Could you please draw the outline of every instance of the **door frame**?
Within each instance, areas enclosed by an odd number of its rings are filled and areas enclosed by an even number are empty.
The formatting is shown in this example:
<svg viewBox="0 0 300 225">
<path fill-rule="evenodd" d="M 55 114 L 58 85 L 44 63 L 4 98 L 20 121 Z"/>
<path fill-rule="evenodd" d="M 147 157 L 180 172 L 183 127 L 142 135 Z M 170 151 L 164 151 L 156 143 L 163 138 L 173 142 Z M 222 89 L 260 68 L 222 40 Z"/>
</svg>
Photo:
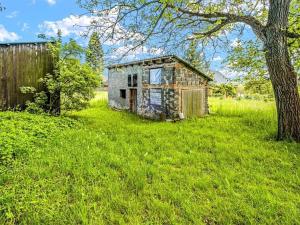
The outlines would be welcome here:
<svg viewBox="0 0 300 225">
<path fill-rule="evenodd" d="M 133 88 L 129 89 L 129 110 L 134 113 L 138 112 L 137 111 L 137 90 L 136 88 Z"/>
</svg>

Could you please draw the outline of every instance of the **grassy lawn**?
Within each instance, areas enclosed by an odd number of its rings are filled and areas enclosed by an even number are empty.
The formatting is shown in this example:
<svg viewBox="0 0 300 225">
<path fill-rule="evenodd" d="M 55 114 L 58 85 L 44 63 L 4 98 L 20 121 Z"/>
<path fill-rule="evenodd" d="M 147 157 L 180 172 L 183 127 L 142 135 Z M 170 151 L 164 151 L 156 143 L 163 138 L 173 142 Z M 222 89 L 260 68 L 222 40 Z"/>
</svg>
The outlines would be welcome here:
<svg viewBox="0 0 300 225">
<path fill-rule="evenodd" d="M 106 105 L 106 99 L 103 93 L 97 95 L 90 108 L 63 118 L 54 118 L 23 113 L 0 113 L 0 224 L 300 224 L 300 145 L 292 142 L 274 142 L 276 130 L 276 118 L 273 103 L 245 100 L 240 101 L 230 100 L 210 99 L 210 107 L 213 113 L 208 117 L 173 123 L 148 121 L 126 112 L 111 111 Z"/>
</svg>

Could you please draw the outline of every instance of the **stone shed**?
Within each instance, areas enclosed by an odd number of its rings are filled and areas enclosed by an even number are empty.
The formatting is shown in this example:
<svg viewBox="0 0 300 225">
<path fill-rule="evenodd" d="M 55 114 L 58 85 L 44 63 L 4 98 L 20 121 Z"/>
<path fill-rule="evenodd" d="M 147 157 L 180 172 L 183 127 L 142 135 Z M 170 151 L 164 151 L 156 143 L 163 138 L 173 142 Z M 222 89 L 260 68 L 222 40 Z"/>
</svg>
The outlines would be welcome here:
<svg viewBox="0 0 300 225">
<path fill-rule="evenodd" d="M 112 65 L 108 67 L 108 95 L 110 107 L 120 109 L 128 110 L 141 116 L 153 119 L 173 119 L 193 117 L 195 116 L 199 117 L 208 113 L 208 82 L 213 80 L 182 59 L 174 55 L 147 59 L 125 63 Z"/>
</svg>

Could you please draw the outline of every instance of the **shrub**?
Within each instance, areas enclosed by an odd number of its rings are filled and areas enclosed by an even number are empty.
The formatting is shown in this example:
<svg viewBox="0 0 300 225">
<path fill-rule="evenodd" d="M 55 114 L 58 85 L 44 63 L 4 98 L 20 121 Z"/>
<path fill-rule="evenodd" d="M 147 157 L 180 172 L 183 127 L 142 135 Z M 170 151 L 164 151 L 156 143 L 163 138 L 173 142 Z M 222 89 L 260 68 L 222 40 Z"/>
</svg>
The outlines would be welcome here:
<svg viewBox="0 0 300 225">
<path fill-rule="evenodd" d="M 46 74 L 46 76 L 40 80 L 42 86 L 44 86 L 46 91 L 38 92 L 34 89 L 30 87 L 22 87 L 21 90 L 24 93 L 30 93 L 34 94 L 34 102 L 27 102 L 27 111 L 31 113 L 38 113 L 45 112 L 49 114 L 56 115 L 66 111 L 79 110 L 85 108 L 94 96 L 94 90 L 99 84 L 100 78 L 88 64 L 80 62 L 85 50 L 75 42 L 77 41 L 71 39 L 68 43 L 63 44 L 62 45 L 60 39 L 54 43 L 49 44 L 49 48 L 55 61 L 55 68 L 53 74 Z"/>
</svg>

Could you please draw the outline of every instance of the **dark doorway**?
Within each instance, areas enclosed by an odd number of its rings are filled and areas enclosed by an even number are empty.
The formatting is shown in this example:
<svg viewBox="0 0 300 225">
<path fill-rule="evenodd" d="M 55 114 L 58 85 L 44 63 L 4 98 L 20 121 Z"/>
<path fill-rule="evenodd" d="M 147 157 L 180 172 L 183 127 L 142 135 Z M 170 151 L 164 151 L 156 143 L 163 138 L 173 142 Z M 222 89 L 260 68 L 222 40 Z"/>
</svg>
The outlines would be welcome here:
<svg viewBox="0 0 300 225">
<path fill-rule="evenodd" d="M 135 89 L 130 89 L 129 101 L 130 107 L 130 111 L 136 113 L 137 109 L 137 90 Z"/>
</svg>

